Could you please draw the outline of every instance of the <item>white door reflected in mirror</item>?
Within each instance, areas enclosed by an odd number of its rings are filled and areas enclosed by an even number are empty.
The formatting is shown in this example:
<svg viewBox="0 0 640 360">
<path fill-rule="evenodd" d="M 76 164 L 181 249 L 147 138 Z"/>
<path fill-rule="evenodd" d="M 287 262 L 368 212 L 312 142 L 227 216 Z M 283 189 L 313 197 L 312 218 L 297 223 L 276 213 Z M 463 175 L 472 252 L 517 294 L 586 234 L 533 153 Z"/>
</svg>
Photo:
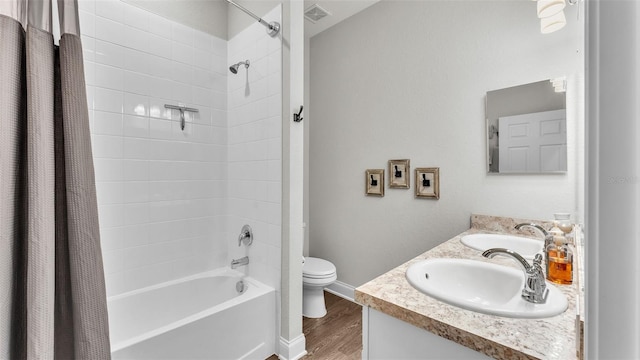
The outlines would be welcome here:
<svg viewBox="0 0 640 360">
<path fill-rule="evenodd" d="M 566 110 L 559 110 L 503 117 L 499 118 L 500 135 L 499 140 L 499 173 L 538 173 L 567 172 Z"/>
</svg>

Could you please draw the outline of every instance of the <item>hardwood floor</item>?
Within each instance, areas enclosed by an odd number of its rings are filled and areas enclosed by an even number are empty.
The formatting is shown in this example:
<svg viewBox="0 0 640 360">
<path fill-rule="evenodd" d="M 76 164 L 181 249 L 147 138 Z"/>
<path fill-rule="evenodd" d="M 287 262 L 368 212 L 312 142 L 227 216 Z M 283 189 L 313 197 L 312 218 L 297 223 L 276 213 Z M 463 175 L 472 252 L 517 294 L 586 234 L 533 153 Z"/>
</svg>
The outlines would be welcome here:
<svg viewBox="0 0 640 360">
<path fill-rule="evenodd" d="M 362 342 L 362 307 L 359 305 L 325 291 L 325 301 L 328 314 L 322 318 L 317 319 L 303 318 L 303 330 L 306 340 L 307 355 L 301 359 L 306 360 L 355 360 L 361 358 Z M 277 360 L 277 356 L 273 355 L 266 360 Z"/>
</svg>

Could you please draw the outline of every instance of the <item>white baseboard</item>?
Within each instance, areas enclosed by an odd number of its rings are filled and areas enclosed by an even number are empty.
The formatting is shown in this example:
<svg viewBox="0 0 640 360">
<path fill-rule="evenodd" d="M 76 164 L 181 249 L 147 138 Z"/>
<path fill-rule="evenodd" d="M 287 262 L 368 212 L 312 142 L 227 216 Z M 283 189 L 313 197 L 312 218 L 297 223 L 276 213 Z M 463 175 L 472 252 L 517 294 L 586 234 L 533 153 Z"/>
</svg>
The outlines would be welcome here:
<svg viewBox="0 0 640 360">
<path fill-rule="evenodd" d="M 306 347 L 306 340 L 304 334 L 300 334 L 299 336 L 289 341 L 281 337 L 280 336 L 278 358 L 281 360 L 297 360 L 301 358 L 307 354 Z"/>
<path fill-rule="evenodd" d="M 354 302 L 355 287 L 345 283 L 337 281 L 325 288 L 325 290 L 335 295 L 339 296 L 352 302 Z"/>
</svg>

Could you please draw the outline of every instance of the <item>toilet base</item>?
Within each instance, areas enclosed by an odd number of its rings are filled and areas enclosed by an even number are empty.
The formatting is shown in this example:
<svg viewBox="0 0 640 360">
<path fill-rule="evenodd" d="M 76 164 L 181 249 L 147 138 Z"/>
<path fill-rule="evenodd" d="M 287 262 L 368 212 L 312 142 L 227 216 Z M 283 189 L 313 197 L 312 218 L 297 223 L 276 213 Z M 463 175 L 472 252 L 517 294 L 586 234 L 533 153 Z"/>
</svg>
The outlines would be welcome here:
<svg viewBox="0 0 640 360">
<path fill-rule="evenodd" d="M 302 316 L 309 318 L 319 318 L 324 317 L 327 313 L 324 296 L 324 287 L 308 287 L 306 285 L 303 289 L 303 303 Z"/>
</svg>

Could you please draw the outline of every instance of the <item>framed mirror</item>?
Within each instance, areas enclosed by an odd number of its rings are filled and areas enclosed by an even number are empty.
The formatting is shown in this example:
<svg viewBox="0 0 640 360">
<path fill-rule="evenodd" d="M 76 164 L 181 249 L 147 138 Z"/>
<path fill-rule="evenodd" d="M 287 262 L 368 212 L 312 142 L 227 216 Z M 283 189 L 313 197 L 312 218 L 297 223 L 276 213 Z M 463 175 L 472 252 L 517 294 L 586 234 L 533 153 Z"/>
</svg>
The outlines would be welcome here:
<svg viewBox="0 0 640 360">
<path fill-rule="evenodd" d="M 487 169 L 488 173 L 503 174 L 540 174 L 567 173 L 566 81 L 565 77 L 555 78 L 486 92 L 486 111 Z"/>
</svg>

